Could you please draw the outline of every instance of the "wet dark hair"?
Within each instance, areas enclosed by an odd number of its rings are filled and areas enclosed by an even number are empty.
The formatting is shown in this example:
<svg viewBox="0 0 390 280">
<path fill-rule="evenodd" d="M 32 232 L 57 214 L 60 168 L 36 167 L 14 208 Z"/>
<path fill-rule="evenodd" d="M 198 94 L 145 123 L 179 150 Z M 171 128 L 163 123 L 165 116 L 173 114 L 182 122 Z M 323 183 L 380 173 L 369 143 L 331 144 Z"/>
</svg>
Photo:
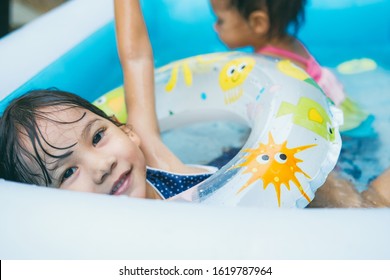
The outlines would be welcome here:
<svg viewBox="0 0 390 280">
<path fill-rule="evenodd" d="M 69 122 L 63 122 L 50 118 L 42 109 L 55 106 L 58 106 L 53 112 L 65 110 L 73 108 L 83 108 L 101 117 L 110 121 L 118 126 L 123 125 L 114 119 L 109 117 L 101 110 L 86 100 L 75 94 L 53 88 L 45 90 L 33 90 L 28 92 L 20 97 L 13 100 L 8 106 L 0 119 L 0 178 L 17 182 L 49 186 L 52 184 L 53 180 L 47 167 L 48 163 L 54 163 L 58 160 L 68 156 L 73 152 L 68 152 L 58 155 L 54 155 L 45 150 L 43 143 L 58 150 L 65 150 L 73 147 L 76 143 L 67 147 L 55 147 L 46 141 L 41 132 L 37 124 L 37 120 L 46 120 L 61 124 L 69 124 L 76 123 L 85 117 L 85 112 L 81 117 Z M 46 162 L 39 153 L 40 150 L 54 160 L 51 162 Z M 26 147 L 25 140 L 30 140 L 34 152 L 32 154 Z"/>
<path fill-rule="evenodd" d="M 307 0 L 230 0 L 230 6 L 236 8 L 245 19 L 249 19 L 250 14 L 256 10 L 264 10 L 268 12 L 270 23 L 270 30 L 269 34 L 270 38 L 277 37 L 283 37 L 287 34 L 288 28 L 291 24 L 293 28 L 294 35 L 296 35 L 301 25 L 304 21 L 304 8 L 306 4 Z"/>
</svg>

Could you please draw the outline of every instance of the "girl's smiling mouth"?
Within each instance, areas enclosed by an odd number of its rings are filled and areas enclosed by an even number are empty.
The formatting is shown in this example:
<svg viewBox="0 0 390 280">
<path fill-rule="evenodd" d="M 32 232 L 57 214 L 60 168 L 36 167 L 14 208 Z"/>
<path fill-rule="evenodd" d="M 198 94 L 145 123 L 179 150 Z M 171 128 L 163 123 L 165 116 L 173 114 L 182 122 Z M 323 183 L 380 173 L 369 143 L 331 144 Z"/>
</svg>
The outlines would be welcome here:
<svg viewBox="0 0 390 280">
<path fill-rule="evenodd" d="M 109 194 L 112 195 L 120 195 L 126 192 L 129 188 L 130 187 L 131 169 L 121 175 L 115 182 Z"/>
</svg>

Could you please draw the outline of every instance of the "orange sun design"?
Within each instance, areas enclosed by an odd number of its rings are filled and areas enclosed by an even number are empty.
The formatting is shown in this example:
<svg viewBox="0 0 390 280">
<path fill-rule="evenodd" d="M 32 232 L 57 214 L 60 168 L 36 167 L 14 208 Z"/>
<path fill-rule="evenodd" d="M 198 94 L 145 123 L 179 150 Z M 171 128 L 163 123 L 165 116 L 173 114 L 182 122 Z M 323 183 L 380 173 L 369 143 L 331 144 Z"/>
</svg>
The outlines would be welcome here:
<svg viewBox="0 0 390 280">
<path fill-rule="evenodd" d="M 244 185 L 239 189 L 237 193 L 242 191 L 253 183 L 259 180 L 263 180 L 263 188 L 265 189 L 272 183 L 275 189 L 278 201 L 278 205 L 280 208 L 281 192 L 281 185 L 284 184 L 289 191 L 290 189 L 290 181 L 292 181 L 299 190 L 302 195 L 310 202 L 310 199 L 303 189 L 299 181 L 295 175 L 297 172 L 301 173 L 306 177 L 310 179 L 310 176 L 303 171 L 297 164 L 304 161 L 295 157 L 295 154 L 312 147 L 317 145 L 316 144 L 297 147 L 291 149 L 287 148 L 287 140 L 280 144 L 276 144 L 270 132 L 268 144 L 260 143 L 258 147 L 259 148 L 243 150 L 248 154 L 244 156 L 245 161 L 233 167 L 235 168 L 246 167 L 242 174 L 253 174 Z"/>
</svg>

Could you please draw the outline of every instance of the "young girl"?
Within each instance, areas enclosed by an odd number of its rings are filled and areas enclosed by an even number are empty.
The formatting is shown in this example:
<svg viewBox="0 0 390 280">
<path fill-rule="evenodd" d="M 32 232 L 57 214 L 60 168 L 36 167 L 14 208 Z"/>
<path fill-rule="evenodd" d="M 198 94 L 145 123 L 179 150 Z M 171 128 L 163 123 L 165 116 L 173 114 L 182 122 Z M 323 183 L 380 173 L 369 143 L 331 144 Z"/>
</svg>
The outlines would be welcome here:
<svg viewBox="0 0 390 280">
<path fill-rule="evenodd" d="M 331 71 L 321 66 L 298 39 L 288 33 L 288 28 L 292 25 L 295 29 L 295 33 L 298 31 L 301 21 L 304 17 L 304 7 L 307 0 L 274 0 L 270 1 L 262 0 L 211 0 L 212 7 L 217 17 L 215 28 L 220 38 L 231 49 L 248 46 L 252 46 L 257 53 L 267 55 L 282 59 L 288 59 L 304 69 L 319 85 L 336 106 L 340 107 L 344 113 L 344 125 L 340 128 L 343 130 L 350 130 L 357 127 L 367 119 L 368 115 L 346 96 L 342 86 Z"/>
<path fill-rule="evenodd" d="M 122 125 L 85 100 L 73 94 L 56 90 L 36 90 L 12 101 L 5 111 L 0 121 L 0 177 L 9 180 L 77 191 L 129 196 L 143 198 L 166 199 L 199 183 L 215 172 L 216 168 L 205 166 L 189 166 L 182 163 L 164 144 L 161 139 L 154 106 L 154 66 L 151 46 L 138 1 L 115 0 L 115 10 L 116 26 L 119 54 L 123 70 L 129 125 Z"/>
</svg>

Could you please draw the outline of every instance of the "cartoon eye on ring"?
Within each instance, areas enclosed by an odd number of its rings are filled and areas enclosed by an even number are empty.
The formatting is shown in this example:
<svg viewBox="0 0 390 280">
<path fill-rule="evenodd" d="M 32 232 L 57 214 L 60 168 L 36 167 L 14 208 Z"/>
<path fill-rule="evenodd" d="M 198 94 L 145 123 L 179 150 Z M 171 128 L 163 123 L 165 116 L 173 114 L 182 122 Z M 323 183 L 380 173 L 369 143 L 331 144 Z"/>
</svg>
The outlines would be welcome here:
<svg viewBox="0 0 390 280">
<path fill-rule="evenodd" d="M 257 162 L 259 162 L 261 164 L 265 164 L 269 162 L 270 158 L 267 154 L 261 154 L 256 158 Z"/>
<path fill-rule="evenodd" d="M 238 66 L 238 71 L 240 72 L 244 70 L 246 68 L 247 64 L 245 63 L 243 63 Z"/>
<path fill-rule="evenodd" d="M 228 77 L 234 76 L 233 75 L 236 71 L 236 67 L 234 66 L 232 66 L 227 69 L 227 73 L 226 73 Z"/>
<path fill-rule="evenodd" d="M 286 163 L 287 159 L 287 155 L 283 153 L 276 153 L 274 157 L 277 162 L 282 164 L 285 163 Z"/>
<path fill-rule="evenodd" d="M 106 102 L 106 98 L 107 97 L 103 96 L 101 97 L 97 100 L 96 101 L 96 105 L 101 105 L 105 103 Z"/>
<path fill-rule="evenodd" d="M 333 129 L 329 123 L 327 123 L 327 128 L 330 135 L 334 134 L 333 133 Z"/>
</svg>

